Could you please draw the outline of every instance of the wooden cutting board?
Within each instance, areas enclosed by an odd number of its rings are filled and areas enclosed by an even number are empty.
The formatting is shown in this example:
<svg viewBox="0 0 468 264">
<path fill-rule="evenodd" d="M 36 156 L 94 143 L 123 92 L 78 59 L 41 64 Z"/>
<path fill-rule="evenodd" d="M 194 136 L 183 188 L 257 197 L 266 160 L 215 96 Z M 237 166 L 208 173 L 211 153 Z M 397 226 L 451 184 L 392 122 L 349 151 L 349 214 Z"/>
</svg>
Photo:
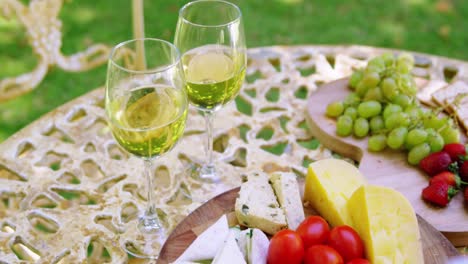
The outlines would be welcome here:
<svg viewBox="0 0 468 264">
<path fill-rule="evenodd" d="M 224 214 L 228 214 L 229 223 L 233 225 L 236 221 L 234 212 L 234 205 L 240 188 L 235 188 L 220 195 L 210 200 L 193 212 L 180 223 L 172 232 L 162 249 L 158 262 L 160 264 L 166 264 L 175 261 L 194 240 L 200 234 Z M 460 255 L 454 247 L 444 236 L 422 218 L 418 216 L 418 221 L 421 234 L 425 261 L 426 264 L 446 264 L 447 257 Z M 305 208 L 306 216 L 314 212 Z M 300 185 L 303 189 L 303 184 Z"/>
<path fill-rule="evenodd" d="M 318 139 L 324 146 L 342 155 L 359 162 L 359 169 L 371 184 L 376 184 L 394 188 L 404 194 L 419 215 L 441 232 L 456 246 L 468 246 L 468 208 L 463 200 L 463 196 L 460 192 L 446 208 L 439 208 L 426 204 L 421 198 L 421 190 L 428 185 L 429 178 L 418 168 L 407 163 L 407 155 L 402 151 L 394 151 L 389 149 L 376 153 L 367 151 L 367 138 L 359 139 L 351 136 L 344 138 L 337 136 L 335 130 L 335 120 L 325 116 L 326 106 L 331 102 L 344 99 L 350 92 L 347 86 L 349 79 L 341 79 L 321 86 L 309 97 L 307 106 L 308 122 L 312 135 Z"/>
</svg>

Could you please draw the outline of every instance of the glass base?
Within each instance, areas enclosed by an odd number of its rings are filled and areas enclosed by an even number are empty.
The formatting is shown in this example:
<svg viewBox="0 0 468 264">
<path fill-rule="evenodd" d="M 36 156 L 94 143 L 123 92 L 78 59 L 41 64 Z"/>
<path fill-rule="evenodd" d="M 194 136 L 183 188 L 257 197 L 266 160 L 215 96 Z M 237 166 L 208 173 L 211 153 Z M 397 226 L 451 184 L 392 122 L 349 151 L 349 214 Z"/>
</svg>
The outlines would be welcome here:
<svg viewBox="0 0 468 264">
<path fill-rule="evenodd" d="M 138 221 L 139 222 L 137 228 L 133 230 L 136 234 L 133 236 L 128 238 L 122 242 L 122 248 L 129 254 L 137 258 L 150 259 L 158 259 L 161 250 L 164 243 L 167 238 L 166 230 L 160 223 L 158 218 L 156 214 L 152 216 L 145 215 L 140 217 Z"/>
<path fill-rule="evenodd" d="M 202 180 L 207 181 L 212 183 L 216 183 L 220 182 L 220 178 L 216 172 L 216 170 L 214 166 L 212 165 L 204 165 L 200 168 L 199 172 L 199 176 Z"/>
<path fill-rule="evenodd" d="M 162 225 L 160 224 L 159 219 L 156 213 L 152 215 L 145 215 L 139 218 L 138 228 L 142 234 L 155 234 L 161 232 L 163 229 Z"/>
</svg>

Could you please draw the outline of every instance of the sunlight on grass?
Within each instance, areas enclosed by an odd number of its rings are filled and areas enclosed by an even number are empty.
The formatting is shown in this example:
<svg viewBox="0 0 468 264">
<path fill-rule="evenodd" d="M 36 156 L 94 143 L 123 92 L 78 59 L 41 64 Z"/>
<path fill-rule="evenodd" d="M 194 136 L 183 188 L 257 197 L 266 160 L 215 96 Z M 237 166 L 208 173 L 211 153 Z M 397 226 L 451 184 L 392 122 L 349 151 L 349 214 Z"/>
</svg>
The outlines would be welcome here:
<svg viewBox="0 0 468 264">
<path fill-rule="evenodd" d="M 0 105 L 0 121 L 3 123 L 8 123 L 13 124 L 19 120 L 24 120 L 27 116 L 27 112 L 32 110 L 32 101 L 29 95 L 25 95 L 9 101 L 5 102 Z"/>
<path fill-rule="evenodd" d="M 381 22 L 377 25 L 383 35 L 385 35 L 396 45 L 402 45 L 400 44 L 404 41 L 405 35 L 405 29 L 403 25 L 402 24 L 391 21 L 386 20 Z"/>
<path fill-rule="evenodd" d="M 278 0 L 276 1 L 282 3 L 287 4 L 296 4 L 303 3 L 303 0 Z"/>
<path fill-rule="evenodd" d="M 8 20 L 0 16 L 0 30 L 3 34 L 0 34 L 0 45 L 6 45 L 13 44 L 15 41 L 15 32 L 23 30 L 17 19 L 13 18 L 9 19 Z"/>
<path fill-rule="evenodd" d="M 424 5 L 428 5 L 429 3 L 429 1 L 427 0 L 403 0 L 403 4 L 404 3 L 408 5 L 415 6 Z"/>
<path fill-rule="evenodd" d="M 0 104 L 0 142 L 4 140 L 8 137 L 14 132 L 20 129 L 33 120 L 35 118 L 31 118 L 31 113 L 34 113 L 36 107 L 33 104 L 33 98 L 31 94 L 26 94 L 28 95 L 21 96 L 10 101 L 4 102 Z"/>
<path fill-rule="evenodd" d="M 8 76 L 10 77 L 21 74 L 21 73 L 25 73 L 33 69 L 35 64 L 34 60 L 29 58 L 25 59 L 26 58 L 14 59 L 2 56 L 0 56 L 0 61 L 4 62 L 2 64 L 2 68 L 0 72 L 0 78 L 3 76 Z"/>
<path fill-rule="evenodd" d="M 4 30 L 7 29 L 16 29 L 21 27 L 18 20 L 15 18 L 5 19 L 7 18 L 1 17 L 0 18 L 0 29 Z"/>
<path fill-rule="evenodd" d="M 86 7 L 75 7 L 72 12 L 68 12 L 68 16 L 73 20 L 79 24 L 85 24 L 89 23 L 96 18 L 97 14 L 96 10 Z"/>
</svg>

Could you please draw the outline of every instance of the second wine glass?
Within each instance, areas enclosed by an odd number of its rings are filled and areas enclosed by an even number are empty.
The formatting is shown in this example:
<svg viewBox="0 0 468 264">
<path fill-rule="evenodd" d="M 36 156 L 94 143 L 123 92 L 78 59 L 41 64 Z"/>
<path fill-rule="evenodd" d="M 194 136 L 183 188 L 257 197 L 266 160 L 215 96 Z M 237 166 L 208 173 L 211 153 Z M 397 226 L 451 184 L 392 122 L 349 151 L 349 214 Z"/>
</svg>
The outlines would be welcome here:
<svg viewBox="0 0 468 264">
<path fill-rule="evenodd" d="M 186 89 L 190 102 L 197 108 L 202 111 L 206 122 L 207 143 L 206 148 L 207 160 L 200 170 L 200 178 L 216 182 L 220 179 L 216 172 L 213 159 L 213 119 L 214 113 L 227 103 L 233 100 L 237 95 L 242 85 L 244 79 L 246 66 L 246 50 L 241 11 L 236 5 L 225 1 L 217 0 L 201 0 L 187 3 L 180 11 L 175 36 L 175 44 L 182 53 L 182 62 L 186 79 Z"/>
</svg>

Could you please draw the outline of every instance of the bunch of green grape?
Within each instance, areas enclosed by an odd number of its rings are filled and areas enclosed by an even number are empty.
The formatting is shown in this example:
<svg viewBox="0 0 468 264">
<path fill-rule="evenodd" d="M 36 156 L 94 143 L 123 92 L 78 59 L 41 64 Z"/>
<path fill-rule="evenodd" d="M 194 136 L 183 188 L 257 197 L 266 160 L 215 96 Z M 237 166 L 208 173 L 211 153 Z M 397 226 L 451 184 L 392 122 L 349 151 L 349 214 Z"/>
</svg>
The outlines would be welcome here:
<svg viewBox="0 0 468 264">
<path fill-rule="evenodd" d="M 417 92 L 417 86 L 411 74 L 414 64 L 414 57 L 406 52 L 396 56 L 390 53 L 385 53 L 370 60 L 365 68 L 355 71 L 350 78 L 349 86 L 353 91 L 342 101 L 333 102 L 328 105 L 326 111 L 327 116 L 337 118 L 336 127 L 336 133 L 340 136 L 344 137 L 353 135 L 358 138 L 368 137 L 368 150 L 376 152 L 381 151 L 387 148 L 398 150 L 400 149 L 408 151 L 408 163 L 415 165 L 432 152 L 440 151 L 445 144 L 459 142 L 460 138 L 459 131 L 450 117 L 444 116 L 439 116 L 438 112 L 423 108 L 415 96 Z"/>
</svg>

